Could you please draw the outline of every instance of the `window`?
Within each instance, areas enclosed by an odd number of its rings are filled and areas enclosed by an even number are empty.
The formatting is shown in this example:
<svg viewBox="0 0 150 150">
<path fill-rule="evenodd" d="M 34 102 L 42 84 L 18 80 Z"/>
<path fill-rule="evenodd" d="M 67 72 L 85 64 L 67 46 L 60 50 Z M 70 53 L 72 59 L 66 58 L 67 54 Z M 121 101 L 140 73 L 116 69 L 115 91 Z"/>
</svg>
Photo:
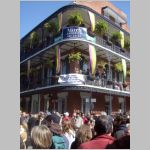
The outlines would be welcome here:
<svg viewBox="0 0 150 150">
<path fill-rule="evenodd" d="M 115 23 L 116 22 L 114 17 L 110 16 L 109 15 L 109 19 L 113 22 Z"/>
</svg>

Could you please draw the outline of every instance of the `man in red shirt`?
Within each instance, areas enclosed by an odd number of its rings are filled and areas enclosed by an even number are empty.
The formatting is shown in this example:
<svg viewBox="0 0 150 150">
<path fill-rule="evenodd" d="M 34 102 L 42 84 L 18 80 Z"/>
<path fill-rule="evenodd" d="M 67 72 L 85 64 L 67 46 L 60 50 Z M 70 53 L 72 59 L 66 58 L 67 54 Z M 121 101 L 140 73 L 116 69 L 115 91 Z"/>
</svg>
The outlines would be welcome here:
<svg viewBox="0 0 150 150">
<path fill-rule="evenodd" d="M 104 115 L 102 116 L 101 116 L 96 119 L 94 129 L 96 133 L 96 136 L 90 141 L 84 143 L 80 145 L 79 149 L 105 149 L 108 144 L 112 144 L 115 140 L 116 139 L 112 137 L 111 134 L 113 130 L 113 124 L 111 120 L 110 120 L 108 116 Z"/>
</svg>

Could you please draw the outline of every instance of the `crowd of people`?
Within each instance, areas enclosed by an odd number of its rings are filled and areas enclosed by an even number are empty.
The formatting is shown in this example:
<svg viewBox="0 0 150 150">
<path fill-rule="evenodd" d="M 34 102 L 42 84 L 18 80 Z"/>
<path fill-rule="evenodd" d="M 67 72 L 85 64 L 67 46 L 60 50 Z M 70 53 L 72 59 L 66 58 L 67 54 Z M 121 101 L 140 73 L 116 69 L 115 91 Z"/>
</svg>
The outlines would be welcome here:
<svg viewBox="0 0 150 150">
<path fill-rule="evenodd" d="M 90 113 L 86 115 L 81 112 L 74 112 L 71 116 L 68 111 L 63 114 L 53 111 L 52 113 L 48 112 L 47 113 L 41 112 L 34 114 L 30 114 L 20 111 L 20 149 L 130 149 L 130 114 L 124 114 L 120 113 L 113 115 L 107 115 L 105 111 L 98 114 Z"/>
</svg>

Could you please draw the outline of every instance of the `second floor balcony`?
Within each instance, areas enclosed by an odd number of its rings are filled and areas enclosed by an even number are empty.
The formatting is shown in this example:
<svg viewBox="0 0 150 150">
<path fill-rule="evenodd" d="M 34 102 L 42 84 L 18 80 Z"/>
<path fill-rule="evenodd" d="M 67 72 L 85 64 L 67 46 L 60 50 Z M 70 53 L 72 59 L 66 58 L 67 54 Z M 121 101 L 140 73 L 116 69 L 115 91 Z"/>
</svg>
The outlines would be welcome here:
<svg viewBox="0 0 150 150">
<path fill-rule="evenodd" d="M 35 90 L 39 88 L 43 88 L 43 89 L 47 87 L 51 87 L 53 88 L 61 86 L 66 86 L 71 85 L 76 87 L 81 86 L 90 86 L 94 88 L 94 87 L 99 88 L 103 88 L 107 90 L 108 88 L 109 90 L 112 89 L 118 91 L 124 91 L 129 92 L 130 90 L 130 84 L 129 80 L 128 80 L 125 85 L 120 79 L 108 79 L 108 77 L 104 75 L 93 76 L 87 75 L 85 73 L 83 74 L 67 74 L 57 75 L 49 77 L 43 78 L 27 78 L 21 79 L 21 83 L 20 90 L 22 92 L 26 91 Z"/>
</svg>

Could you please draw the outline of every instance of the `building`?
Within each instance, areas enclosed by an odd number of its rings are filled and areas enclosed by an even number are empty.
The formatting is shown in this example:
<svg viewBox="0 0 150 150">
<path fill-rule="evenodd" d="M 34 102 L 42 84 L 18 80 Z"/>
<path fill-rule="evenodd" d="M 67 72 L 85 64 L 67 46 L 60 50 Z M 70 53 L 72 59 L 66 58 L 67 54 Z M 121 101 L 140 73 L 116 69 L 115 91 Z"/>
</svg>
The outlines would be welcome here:
<svg viewBox="0 0 150 150">
<path fill-rule="evenodd" d="M 105 111 L 109 114 L 113 112 L 118 112 L 119 109 L 123 112 L 130 111 L 130 32 L 127 23 L 127 18 L 126 14 L 117 8 L 111 3 L 106 1 L 104 2 L 89 2 L 76 0 L 77 1 L 61 8 L 47 18 L 21 39 L 20 44 L 20 106 L 23 111 L 35 113 L 39 111 L 47 111 L 55 110 L 61 113 L 67 111 L 72 112 L 81 110 L 82 112 L 87 113 L 90 111 L 94 112 Z"/>
</svg>

